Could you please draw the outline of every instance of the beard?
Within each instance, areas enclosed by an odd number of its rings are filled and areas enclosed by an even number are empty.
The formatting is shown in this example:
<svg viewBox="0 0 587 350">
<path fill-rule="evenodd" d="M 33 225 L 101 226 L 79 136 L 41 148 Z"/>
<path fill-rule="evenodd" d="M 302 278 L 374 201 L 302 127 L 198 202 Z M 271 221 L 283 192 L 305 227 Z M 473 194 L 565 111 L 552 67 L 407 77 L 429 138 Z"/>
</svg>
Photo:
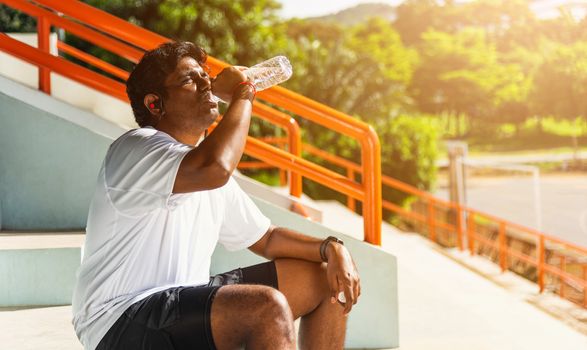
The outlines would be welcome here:
<svg viewBox="0 0 587 350">
<path fill-rule="evenodd" d="M 197 114 L 195 117 L 195 119 L 200 126 L 206 128 L 206 129 L 216 121 L 220 115 L 217 103 L 213 101 L 211 97 L 211 93 L 200 94 L 198 99 Z"/>
</svg>

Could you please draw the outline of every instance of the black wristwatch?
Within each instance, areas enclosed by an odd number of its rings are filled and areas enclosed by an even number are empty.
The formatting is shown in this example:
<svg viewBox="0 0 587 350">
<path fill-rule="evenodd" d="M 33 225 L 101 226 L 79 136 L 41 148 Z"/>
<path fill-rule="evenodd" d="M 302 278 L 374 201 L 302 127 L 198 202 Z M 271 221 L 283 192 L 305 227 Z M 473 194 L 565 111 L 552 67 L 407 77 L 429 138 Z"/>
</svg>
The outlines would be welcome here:
<svg viewBox="0 0 587 350">
<path fill-rule="evenodd" d="M 340 243 L 338 244 L 344 245 L 344 242 L 336 237 L 332 236 L 329 236 L 321 243 L 320 248 L 320 256 L 323 262 L 327 262 L 326 251 L 327 245 L 331 242 Z"/>
</svg>

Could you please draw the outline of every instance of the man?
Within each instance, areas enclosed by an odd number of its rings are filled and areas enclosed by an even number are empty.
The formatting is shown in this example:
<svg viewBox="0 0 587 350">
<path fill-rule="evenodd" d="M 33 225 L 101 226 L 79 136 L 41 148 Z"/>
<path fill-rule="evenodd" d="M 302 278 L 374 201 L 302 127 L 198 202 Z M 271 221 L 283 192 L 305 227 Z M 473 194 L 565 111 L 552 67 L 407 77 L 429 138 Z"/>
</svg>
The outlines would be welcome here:
<svg viewBox="0 0 587 350">
<path fill-rule="evenodd" d="M 293 320 L 301 317 L 299 342 L 302 349 L 342 349 L 344 341 L 346 317 L 360 295 L 360 283 L 354 262 L 344 245 L 332 238 L 323 241 L 272 225 L 231 177 L 243 152 L 250 121 L 255 90 L 242 71 L 234 67 L 224 69 L 216 79 L 211 80 L 205 70 L 206 52 L 190 43 L 174 41 L 145 54 L 128 79 L 127 91 L 135 117 L 141 128 L 127 132 L 110 146 L 100 172 L 88 219 L 84 256 L 73 297 L 74 327 L 86 349 L 249 349 L 296 349 Z M 247 248 L 271 261 L 209 277 L 210 258 L 218 241 L 230 250 Z M 227 111 L 213 133 L 195 146 L 203 132 L 218 118 L 218 107 L 211 93 L 230 103 Z M 336 300 L 340 292 L 344 293 L 344 303 Z"/>
</svg>

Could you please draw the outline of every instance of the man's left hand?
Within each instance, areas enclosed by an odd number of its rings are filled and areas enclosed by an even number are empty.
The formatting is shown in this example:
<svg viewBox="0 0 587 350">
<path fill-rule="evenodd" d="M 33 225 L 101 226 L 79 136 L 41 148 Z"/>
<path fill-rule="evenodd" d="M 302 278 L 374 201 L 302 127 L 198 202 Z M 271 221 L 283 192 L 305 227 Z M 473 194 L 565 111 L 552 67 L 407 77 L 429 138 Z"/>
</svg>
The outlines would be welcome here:
<svg viewBox="0 0 587 350">
<path fill-rule="evenodd" d="M 332 242 L 328 244 L 326 255 L 328 259 L 327 263 L 327 278 L 331 293 L 331 302 L 337 302 L 339 293 L 343 291 L 345 298 L 345 302 L 340 304 L 344 305 L 344 313 L 348 314 L 356 303 L 361 293 L 360 280 L 358 272 L 354 261 L 345 246 Z"/>
</svg>

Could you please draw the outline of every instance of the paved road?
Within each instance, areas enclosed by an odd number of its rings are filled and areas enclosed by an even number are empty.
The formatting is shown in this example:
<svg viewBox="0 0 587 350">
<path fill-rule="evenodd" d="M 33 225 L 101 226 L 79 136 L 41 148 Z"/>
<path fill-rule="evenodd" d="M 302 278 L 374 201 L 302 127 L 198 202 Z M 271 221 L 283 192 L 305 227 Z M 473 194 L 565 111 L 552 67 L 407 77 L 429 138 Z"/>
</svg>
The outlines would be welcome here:
<svg viewBox="0 0 587 350">
<path fill-rule="evenodd" d="M 518 154 L 481 155 L 470 155 L 466 160 L 477 165 L 488 164 L 521 164 L 538 163 L 561 162 L 573 160 L 575 155 L 571 152 L 558 153 L 546 152 L 537 152 L 539 153 L 524 154 L 526 153 Z M 445 159 L 438 159 L 436 162 L 437 167 L 444 168 L 448 166 L 448 159 L 444 158 Z M 582 160 L 587 159 L 587 151 L 583 150 L 577 153 L 577 158 Z"/>
<path fill-rule="evenodd" d="M 543 174 L 540 179 L 542 203 L 542 231 L 549 234 L 582 246 L 587 247 L 587 174 Z M 536 228 L 536 216 L 533 201 L 533 188 L 531 176 L 520 176 L 516 177 L 477 177 L 468 180 L 468 206 L 532 228 Z M 447 189 L 441 185 L 436 194 L 442 198 L 448 199 Z"/>
</svg>

